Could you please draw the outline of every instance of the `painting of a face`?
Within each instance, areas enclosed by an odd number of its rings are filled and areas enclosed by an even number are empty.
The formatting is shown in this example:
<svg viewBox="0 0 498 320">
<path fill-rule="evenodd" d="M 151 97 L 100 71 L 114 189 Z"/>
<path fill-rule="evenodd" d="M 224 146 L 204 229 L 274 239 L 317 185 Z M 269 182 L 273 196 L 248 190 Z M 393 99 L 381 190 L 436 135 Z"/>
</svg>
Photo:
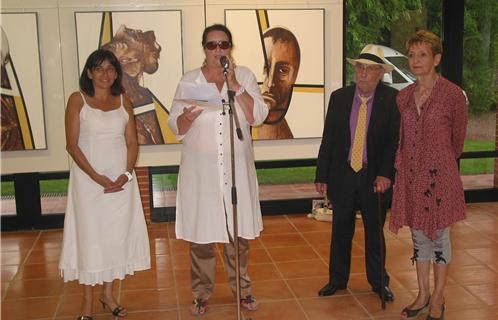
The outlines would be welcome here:
<svg viewBox="0 0 498 320">
<path fill-rule="evenodd" d="M 292 88 L 296 80 L 299 67 L 299 47 L 296 42 L 285 39 L 276 39 L 271 36 L 265 37 L 264 42 L 267 60 L 265 64 L 265 78 L 262 91 L 263 97 L 268 106 L 270 111 L 265 123 L 270 124 L 277 123 L 283 119 L 289 106 L 292 93 Z M 284 32 L 289 33 L 291 32 L 281 28 Z"/>
<path fill-rule="evenodd" d="M 334 54 L 325 57 L 325 38 L 336 44 L 335 37 L 342 35 L 342 28 L 324 34 L 325 14 L 324 9 L 258 9 L 251 10 L 245 9 L 225 9 L 225 21 L 235 40 L 235 49 L 232 53 L 237 64 L 245 66 L 256 72 L 255 77 L 260 87 L 264 101 L 270 111 L 262 125 L 253 127 L 251 132 L 254 140 L 276 140 L 321 137 L 325 115 L 325 75 L 330 73 L 333 85 L 342 81 L 342 55 L 336 55 L 336 52 L 342 52 L 342 47 L 338 45 L 333 47 Z M 325 61 L 329 59 L 334 62 L 326 66 Z M 332 19 L 337 20 L 340 14 Z"/>
<path fill-rule="evenodd" d="M 82 59 L 97 48 L 105 49 L 114 53 L 122 69 L 121 83 L 133 107 L 137 132 L 138 145 L 152 145 L 178 143 L 176 137 L 166 124 L 169 116 L 168 105 L 174 96 L 178 80 L 183 73 L 182 27 L 180 10 L 148 10 L 130 11 L 121 11 L 75 12 L 76 22 L 79 66 L 83 66 Z"/>
<path fill-rule="evenodd" d="M 156 38 L 154 32 L 154 31 L 147 31 L 143 33 L 144 53 L 144 72 L 151 74 L 156 72 L 159 66 L 158 62 L 159 56 L 160 58 L 161 46 L 156 42 Z"/>
<path fill-rule="evenodd" d="M 158 67 L 159 67 L 158 60 L 160 56 L 161 47 L 157 42 L 153 31 L 148 31 L 144 32 L 121 25 L 110 43 L 106 44 L 103 48 L 111 50 L 117 57 L 122 67 L 125 74 L 133 78 L 139 76 L 144 72 L 151 74 L 157 71 Z"/>
</svg>

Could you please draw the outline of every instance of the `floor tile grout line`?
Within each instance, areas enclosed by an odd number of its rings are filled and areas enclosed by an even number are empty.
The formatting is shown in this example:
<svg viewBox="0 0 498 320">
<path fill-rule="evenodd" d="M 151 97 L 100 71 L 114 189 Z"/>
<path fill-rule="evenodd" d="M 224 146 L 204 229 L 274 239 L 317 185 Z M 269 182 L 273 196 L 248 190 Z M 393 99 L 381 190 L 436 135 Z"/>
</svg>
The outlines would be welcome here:
<svg viewBox="0 0 498 320">
<path fill-rule="evenodd" d="M 278 267 L 277 268 L 276 262 L 271 255 L 267 247 L 263 241 L 259 241 L 261 242 L 262 249 L 263 248 L 270 259 L 274 267 L 280 275 L 284 283 L 289 291 L 293 297 L 293 299 L 297 304 L 297 305 L 301 311 L 302 311 L 306 318 L 305 320 L 309 320 L 308 314 L 307 314 L 299 300 L 289 284 L 285 278 L 283 274 Z M 291 223 L 291 224 L 296 230 L 296 232 L 298 232 L 297 228 Z M 287 220 L 289 220 L 287 215 L 284 215 Z"/>
<path fill-rule="evenodd" d="M 494 238 L 486 235 L 484 235 L 484 238 L 488 239 L 498 244 L 498 237 L 496 236 L 496 232 L 495 230 Z M 470 222 L 463 220 L 465 221 L 462 221 L 465 225 L 478 233 L 480 233 L 480 230 L 475 228 L 475 227 L 470 224 L 468 223 Z"/>
<path fill-rule="evenodd" d="M 487 307 L 489 306 L 484 300 L 480 299 L 480 297 L 472 293 L 467 287 L 469 285 L 462 284 L 458 282 L 457 281 L 457 285 L 467 292 L 469 294 L 475 298 L 483 305 Z M 480 307 L 482 307 L 481 305 Z"/>
<path fill-rule="evenodd" d="M 175 266 L 174 265 L 174 261 L 172 239 L 170 236 L 170 232 L 169 228 L 166 228 L 166 233 L 168 241 L 168 245 L 170 256 L 170 264 L 172 272 L 173 283 L 173 287 L 175 291 L 176 300 L 176 304 L 177 308 L 176 307 L 177 315 L 177 320 L 181 320 L 180 295 L 179 297 L 179 287 L 177 283 Z M 157 269 L 157 264 L 156 267 Z"/>
<path fill-rule="evenodd" d="M 3 296 L 2 297 L 2 303 L 6 298 L 12 282 L 17 281 L 17 279 L 27 260 L 33 251 L 36 244 L 40 238 L 41 236 L 41 232 L 43 231 L 38 231 L 37 230 L 38 234 L 31 247 L 28 251 L 22 262 L 20 262 L 18 269 L 16 273 L 8 283 Z M 17 250 L 18 253 L 21 250 Z"/>
<path fill-rule="evenodd" d="M 63 287 L 59 295 L 59 297 L 58 302 L 53 314 L 52 319 L 55 320 L 57 317 L 60 307 L 61 307 L 63 298 L 65 294 L 66 284 L 68 282 L 64 282 L 63 280 Z M 59 269 L 59 280 L 62 276 Z M 41 237 L 41 232 L 40 234 L 40 239 Z"/>
<path fill-rule="evenodd" d="M 350 294 L 356 302 L 366 313 L 369 317 L 370 319 L 374 319 L 373 315 L 366 308 L 359 300 L 356 296 L 350 289 L 351 288 L 347 288 Z M 328 268 L 330 262 L 327 263 L 323 257 L 318 253 L 314 247 L 303 235 L 301 231 L 296 227 L 297 232 L 312 249 L 321 259 L 327 266 Z M 332 221 L 330 227 L 330 233 L 332 230 Z M 294 225 L 292 221 L 289 222 Z M 331 243 L 330 246 L 332 245 Z"/>
<path fill-rule="evenodd" d="M 19 262 L 21 267 L 19 269 L 16 273 L 12 278 L 13 279 L 17 280 L 17 281 L 21 279 L 21 275 L 21 270 L 25 271 L 27 267 L 32 265 L 31 261 L 33 254 L 39 250 L 38 245 L 39 247 L 41 239 L 45 237 L 47 233 L 43 232 L 42 233 L 38 233 L 34 236 L 32 241 L 35 241 L 35 245 L 33 246 L 33 250 L 24 250 L 31 252 L 25 256 L 27 257 Z M 486 279 L 482 277 L 478 279 L 477 278 L 475 284 L 473 280 L 469 282 L 471 284 L 462 284 L 456 281 L 452 285 L 453 287 L 458 288 L 464 288 L 463 292 L 465 292 L 471 296 L 476 297 L 472 292 L 479 292 L 474 289 L 473 288 L 471 292 L 470 289 L 474 285 L 487 283 L 491 283 L 481 281 Z M 458 311 L 459 310 L 484 309 L 494 310 L 497 307 L 490 306 L 477 297 L 475 300 L 471 299 L 469 303 L 472 303 L 472 300 L 475 301 L 471 306 L 467 307 L 464 305 L 459 305 Z M 496 269 L 493 269 L 492 265 L 482 260 L 477 258 L 472 254 L 468 253 L 468 250 L 464 248 L 457 248 L 466 252 L 473 258 L 475 258 L 475 264 L 471 265 L 480 266 L 484 266 L 489 268 L 484 268 L 485 270 L 489 270 L 496 273 Z M 464 221 L 464 228 L 469 228 L 468 231 L 471 232 L 478 232 L 478 224 L 471 225 Z M 475 249 L 478 255 L 476 256 L 482 255 L 479 250 L 482 250 L 483 252 L 487 252 L 491 249 L 487 248 L 490 246 L 480 247 L 476 246 L 475 248 L 470 248 L 471 249 Z M 356 293 L 356 294 L 360 300 L 364 301 L 364 295 L 371 294 L 370 292 L 366 292 Z M 374 316 L 375 319 L 384 318 L 390 316 L 377 313 L 378 312 L 374 310 L 375 311 Z M 402 235 L 401 239 L 393 236 L 391 239 L 391 241 L 395 239 L 405 242 L 411 239 L 406 237 Z M 52 297 L 54 301 L 52 305 L 58 301 L 57 296 L 59 295 L 50 295 L 41 297 L 42 298 L 47 298 Z M 305 224 L 301 233 L 296 231 L 295 233 L 302 235 L 308 234 L 307 229 Z M 27 297 L 29 298 L 15 299 L 13 300 L 26 300 L 35 299 L 40 297 Z M 264 251 L 267 252 L 271 249 L 271 245 L 270 247 L 266 246 L 261 246 Z M 326 258 L 326 254 L 317 258 L 323 260 Z M 174 307 L 171 307 L 167 309 L 158 309 L 161 310 L 174 310 Z M 321 247 L 312 246 L 313 250 L 316 248 L 320 248 L 320 252 L 322 252 Z M 313 238 L 309 238 L 311 239 L 306 241 L 314 243 Z M 122 282 L 121 295 L 123 292 L 124 285 Z M 36 277 L 36 279 L 25 279 L 27 280 L 42 280 Z M 272 298 L 264 301 L 273 302 Z M 9 292 L 12 294 L 13 287 L 11 287 Z M 270 262 L 275 266 L 278 262 Z M 147 311 L 154 311 L 157 309 L 153 308 Z M 405 287 L 404 282 L 399 281 L 404 287 Z M 168 252 L 174 251 L 169 247 Z M 262 242 L 262 237 L 260 237 L 258 241 Z M 297 220 L 294 222 L 298 223 L 302 220 Z M 176 274 L 178 274 L 180 270 L 176 270 Z M 186 308 L 180 308 L 182 312 Z M 483 307 L 481 308 L 479 307 L 479 303 Z M 177 307 L 178 305 L 179 298 L 177 301 Z M 30 264 L 26 263 L 30 260 Z M 43 318 L 46 319 L 53 319 L 51 318 Z M 171 257 L 175 255 L 170 254 Z M 31 303 L 25 302 L 29 305 Z M 492 220 L 493 223 L 496 220 Z M 288 281 L 285 278 L 284 281 Z M 68 290 L 64 290 L 65 293 Z M 355 295 L 353 292 L 351 295 Z M 453 277 L 457 280 L 458 278 Z M 484 212 L 485 216 L 487 214 Z M 491 221 L 490 219 L 486 221 Z M 466 230 L 462 229 L 464 232 Z M 302 304 L 305 306 L 307 304 Z M 139 311 L 144 311 L 143 309 Z M 9 301 L 12 299 L 8 299 Z M 70 319 L 69 317 L 66 319 Z M 362 241 L 358 242 L 359 243 Z M 172 263 L 167 263 L 170 264 Z M 9 282 L 4 282 L 7 283 Z"/>
</svg>

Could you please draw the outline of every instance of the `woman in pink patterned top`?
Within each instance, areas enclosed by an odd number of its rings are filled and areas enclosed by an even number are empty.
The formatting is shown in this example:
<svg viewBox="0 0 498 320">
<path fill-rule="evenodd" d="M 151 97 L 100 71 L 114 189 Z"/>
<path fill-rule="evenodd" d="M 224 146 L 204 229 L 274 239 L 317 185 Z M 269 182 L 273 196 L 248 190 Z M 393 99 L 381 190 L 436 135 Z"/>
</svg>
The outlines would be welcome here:
<svg viewBox="0 0 498 320">
<path fill-rule="evenodd" d="M 395 163 L 397 174 L 395 182 L 390 227 L 393 232 L 397 232 L 404 224 L 411 228 L 414 250 L 412 261 L 416 263 L 419 292 L 415 301 L 401 311 L 402 318 L 412 318 L 429 308 L 428 320 L 444 319 L 444 290 L 448 268 L 451 258 L 451 246 L 449 233 L 451 224 L 465 218 L 465 206 L 463 189 L 459 174 L 457 160 L 462 152 L 467 122 L 467 100 L 461 88 L 439 75 L 435 70 L 441 59 L 442 47 L 440 38 L 430 32 L 422 30 L 417 32 L 407 41 L 409 67 L 417 77 L 417 81 L 400 92 L 396 98 L 401 117 L 400 140 Z M 432 296 L 430 292 L 429 278 L 431 259 L 433 263 L 435 284 Z"/>
</svg>

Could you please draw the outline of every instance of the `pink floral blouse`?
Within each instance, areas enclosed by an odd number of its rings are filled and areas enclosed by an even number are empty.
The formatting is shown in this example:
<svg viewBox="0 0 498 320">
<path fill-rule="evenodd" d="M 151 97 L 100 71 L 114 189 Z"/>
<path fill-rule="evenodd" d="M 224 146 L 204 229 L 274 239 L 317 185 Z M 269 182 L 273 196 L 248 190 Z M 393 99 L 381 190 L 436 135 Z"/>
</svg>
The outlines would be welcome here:
<svg viewBox="0 0 498 320">
<path fill-rule="evenodd" d="M 455 222 L 465 218 L 465 205 L 463 188 L 457 164 L 457 159 L 462 153 L 467 123 L 467 102 L 462 90 L 457 86 L 443 77 L 439 77 L 430 96 L 422 106 L 420 116 L 417 112 L 414 97 L 415 83 L 400 91 L 397 97 L 397 103 L 401 115 L 400 140 L 396 156 L 395 167 L 397 171 L 395 180 L 392 209 L 389 228 L 396 233 L 404 224 L 414 229 L 421 230 L 431 239 L 435 238 L 437 230 L 443 229 Z"/>
</svg>

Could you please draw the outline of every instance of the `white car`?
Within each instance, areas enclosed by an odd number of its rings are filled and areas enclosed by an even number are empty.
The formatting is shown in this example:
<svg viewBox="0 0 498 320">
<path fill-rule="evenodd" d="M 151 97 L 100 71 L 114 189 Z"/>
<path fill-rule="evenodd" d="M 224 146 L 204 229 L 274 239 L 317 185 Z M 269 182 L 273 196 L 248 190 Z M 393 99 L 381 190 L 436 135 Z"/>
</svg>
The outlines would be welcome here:
<svg viewBox="0 0 498 320">
<path fill-rule="evenodd" d="M 382 81 L 388 85 L 399 90 L 400 90 L 414 82 L 416 78 L 410 70 L 407 57 L 401 53 L 389 47 L 378 45 L 383 51 L 384 55 L 384 63 L 392 65 L 395 69 L 389 73 L 385 73 Z"/>
</svg>

